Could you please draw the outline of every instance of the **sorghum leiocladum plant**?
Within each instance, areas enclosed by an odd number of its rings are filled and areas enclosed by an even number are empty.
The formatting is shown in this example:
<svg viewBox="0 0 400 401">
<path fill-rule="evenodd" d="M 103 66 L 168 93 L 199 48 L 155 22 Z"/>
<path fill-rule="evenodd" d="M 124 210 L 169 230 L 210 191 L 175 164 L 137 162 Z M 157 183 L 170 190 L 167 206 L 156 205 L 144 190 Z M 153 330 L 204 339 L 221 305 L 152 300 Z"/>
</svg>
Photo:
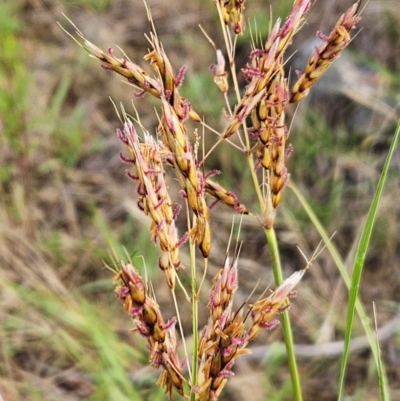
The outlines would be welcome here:
<svg viewBox="0 0 400 401">
<path fill-rule="evenodd" d="M 122 261 L 115 278 L 117 295 L 135 324 L 134 330 L 147 340 L 150 365 L 162 370 L 158 383 L 170 397 L 174 391 L 186 398 L 202 401 L 217 400 L 229 377 L 236 359 L 249 352 L 248 344 L 264 329 L 271 329 L 277 325 L 276 315 L 287 310 L 296 285 L 304 274 L 304 268 L 283 281 L 274 227 L 275 216 L 289 178 L 286 162 L 292 150 L 288 142 L 289 134 L 285 116 L 287 105 L 301 101 L 350 42 L 352 30 L 359 20 L 359 1 L 350 7 L 339 19 L 328 36 L 317 34 L 321 41 L 302 72 L 296 72 L 297 78 L 290 84 L 284 68 L 285 54 L 295 35 L 302 27 L 312 4 L 312 0 L 295 0 L 290 13 L 284 22 L 278 18 L 263 44 L 251 43 L 248 62 L 239 70 L 234 57 L 237 37 L 243 33 L 245 0 L 213 0 L 209 5 L 217 8 L 226 47 L 223 51 L 216 49 L 217 62 L 211 68 L 214 80 L 226 101 L 226 124 L 222 131 L 208 126 L 196 111 L 196 106 L 181 96 L 179 89 L 184 80 L 186 66 L 175 71 L 157 35 L 149 8 L 147 13 L 151 28 L 148 38 L 151 48 L 144 57 L 154 72 L 148 73 L 124 54 L 117 56 L 111 48 L 105 52 L 93 44 L 78 30 L 77 42 L 107 70 L 116 72 L 137 88 L 136 97 L 149 95 L 159 99 L 158 126 L 156 132 L 149 132 L 140 123 L 140 119 L 128 117 L 123 109 L 121 115 L 122 129 L 117 129 L 117 136 L 126 149 L 121 158 L 128 166 L 127 175 L 136 183 L 139 209 L 150 219 L 151 238 L 160 250 L 159 265 L 176 303 L 175 290 L 183 264 L 180 254 L 183 247 L 188 247 L 190 255 L 191 288 L 185 291 L 191 304 L 193 347 L 182 362 L 177 349 L 180 342 L 185 343 L 185 338 L 178 338 L 182 333 L 179 317 L 165 321 L 150 282 L 142 277 L 131 261 Z M 232 209 L 235 213 L 252 215 L 266 233 L 277 289 L 273 292 L 234 311 L 233 299 L 239 284 L 240 261 L 238 251 L 231 257 L 227 254 L 224 265 L 213 279 L 207 302 L 209 321 L 203 329 L 198 328 L 199 284 L 195 266 L 207 262 L 213 242 L 212 221 L 213 207 L 217 202 Z M 222 140 L 240 148 L 247 162 L 259 203 L 258 211 L 239 202 L 240 195 L 220 185 L 215 177 L 219 172 L 207 170 L 206 157 Z M 299 401 L 301 394 L 292 343 L 289 315 L 285 312 L 282 316 L 295 396 Z M 197 130 L 188 136 L 188 119 L 217 139 L 211 148 L 200 151 L 201 140 Z M 183 204 L 186 208 L 188 232 L 179 234 L 176 223 Z M 180 203 L 173 194 L 174 186 L 169 184 L 174 178 L 179 184 Z M 238 73 L 243 73 L 246 83 L 242 91 L 238 83 Z M 227 94 L 231 90 L 236 97 L 236 105 L 229 104 Z M 238 136 L 239 141 L 231 142 L 232 136 Z"/>
</svg>

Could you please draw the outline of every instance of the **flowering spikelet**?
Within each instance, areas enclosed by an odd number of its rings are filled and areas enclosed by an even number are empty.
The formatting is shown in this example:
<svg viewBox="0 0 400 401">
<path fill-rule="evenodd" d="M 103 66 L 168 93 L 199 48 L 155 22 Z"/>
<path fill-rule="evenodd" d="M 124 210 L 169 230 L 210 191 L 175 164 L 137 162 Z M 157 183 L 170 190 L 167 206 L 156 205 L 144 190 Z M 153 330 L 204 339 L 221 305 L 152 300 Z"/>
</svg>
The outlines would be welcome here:
<svg viewBox="0 0 400 401">
<path fill-rule="evenodd" d="M 110 47 L 106 53 L 92 43 L 82 34 L 79 31 L 78 34 L 83 38 L 83 48 L 94 58 L 98 59 L 104 69 L 116 72 L 124 77 L 131 83 L 152 96 L 159 97 L 161 92 L 161 86 L 157 79 L 151 78 L 146 71 L 145 71 L 138 65 L 129 60 L 125 57 L 116 57 L 112 49 Z"/>
<path fill-rule="evenodd" d="M 253 134 L 258 140 L 257 151 L 257 155 L 259 162 L 264 169 L 269 170 L 266 179 L 271 191 L 272 201 L 272 205 L 274 209 L 279 205 L 282 195 L 282 191 L 287 181 L 288 176 L 285 164 L 285 154 L 287 134 L 288 131 L 285 122 L 285 109 L 288 103 L 289 97 L 286 80 L 284 77 L 282 65 L 277 65 L 271 80 L 267 88 L 266 95 L 252 112 Z"/>
<path fill-rule="evenodd" d="M 116 72 L 125 78 L 135 86 L 141 89 L 141 94 L 149 94 L 155 97 L 159 98 L 164 95 L 166 90 L 170 93 L 171 99 L 175 108 L 177 113 L 181 116 L 188 117 L 194 121 L 200 122 L 200 118 L 197 113 L 193 111 L 187 100 L 180 96 L 177 90 L 177 82 L 170 64 L 164 53 L 156 35 L 151 32 L 151 40 L 154 50 L 145 56 L 145 60 L 150 61 L 151 65 L 160 72 L 161 79 L 149 77 L 149 74 L 138 65 L 129 60 L 125 55 L 118 58 L 110 47 L 106 53 L 89 41 L 79 30 L 78 34 L 83 40 L 82 46 L 91 56 L 99 60 L 104 69 Z"/>
<path fill-rule="evenodd" d="M 191 106 L 188 101 L 180 96 L 178 89 L 184 78 L 184 72 L 186 68 L 181 69 L 180 72 L 179 77 L 175 76 L 172 66 L 156 34 L 152 32 L 150 34 L 150 42 L 153 48 L 154 49 L 144 56 L 145 60 L 150 62 L 151 66 L 154 68 L 161 78 L 162 82 L 162 89 L 158 97 L 165 97 L 173 108 L 176 114 L 181 121 L 189 117 L 195 121 L 200 121 L 200 117 L 196 113 L 192 111 Z"/>
<path fill-rule="evenodd" d="M 244 27 L 243 16 L 244 6 L 245 0 L 214 0 L 214 2 L 219 2 L 221 9 L 223 18 L 226 25 L 230 24 L 235 34 L 243 34 Z"/>
<path fill-rule="evenodd" d="M 258 104 L 267 95 L 267 89 L 273 75 L 283 64 L 283 54 L 292 41 L 293 36 L 301 26 L 305 15 L 308 11 L 310 7 L 310 0 L 298 0 L 295 4 L 291 13 L 282 27 L 280 27 L 281 20 L 277 21 L 270 34 L 264 46 L 264 49 L 259 50 L 257 49 L 252 52 L 250 63 L 244 71 L 245 76 L 249 82 L 246 87 L 245 92 L 242 99 L 236 107 L 234 113 L 228 126 L 223 133 L 223 138 L 228 138 L 235 133 L 246 118 Z"/>
<path fill-rule="evenodd" d="M 266 177 L 267 192 L 270 198 L 266 199 L 263 223 L 266 228 L 273 225 L 276 207 L 281 203 L 282 191 L 287 182 L 289 176 L 285 166 L 285 149 L 287 134 L 284 111 L 289 99 L 286 79 L 284 78 L 283 63 L 283 55 L 286 49 L 291 42 L 294 35 L 300 27 L 305 15 L 309 9 L 311 3 L 306 0 L 296 2 L 292 11 L 281 29 L 279 19 L 271 32 L 262 50 L 256 49 L 252 52 L 250 62 L 244 72 L 249 82 L 246 88 L 244 97 L 237 107 L 231 122 L 224 132 L 226 138 L 233 134 L 248 115 L 251 115 L 253 125 L 252 130 L 254 136 L 258 139 L 257 156 L 262 167 L 268 170 Z"/>
<path fill-rule="evenodd" d="M 244 316 L 243 309 L 232 312 L 233 298 L 238 287 L 238 262 L 236 258 L 231 262 L 227 256 L 224 266 L 214 278 L 210 292 L 208 307 L 210 314 L 209 320 L 200 337 L 199 348 L 199 356 L 200 360 L 198 384 L 195 389 L 199 401 L 215 401 L 218 397 L 230 376 L 233 375 L 232 368 L 236 359 L 240 356 L 251 352 L 246 345 L 252 340 L 264 329 L 273 329 L 279 322 L 273 318 L 290 306 L 289 298 L 294 295 L 293 290 L 304 274 L 305 270 L 298 271 L 290 277 L 269 296 L 259 300 L 249 307 L 248 313 Z M 247 317 L 250 317 L 251 321 L 248 330 L 245 326 Z"/>
<path fill-rule="evenodd" d="M 166 99 L 162 97 L 162 109 L 163 113 L 159 127 L 159 131 L 165 145 L 174 157 L 173 161 L 178 179 L 185 194 L 189 206 L 196 216 L 196 221 L 191 234 L 201 250 L 203 257 L 208 257 L 211 247 L 211 231 L 209 219 L 209 209 L 205 201 L 204 180 L 203 174 L 199 171 L 196 159 L 191 145 L 188 138 L 184 124 L 180 121 L 174 109 Z"/>
<path fill-rule="evenodd" d="M 361 18 L 359 15 L 357 15 L 361 1 L 359 0 L 348 9 L 346 13 L 341 16 L 329 36 L 325 38 L 319 35 L 325 43 L 315 50 L 314 54 L 309 60 L 305 71 L 293 86 L 290 102 L 295 102 L 299 101 L 308 94 L 311 87 L 317 82 L 332 63 L 348 45 L 351 39 L 350 32 Z"/>
<path fill-rule="evenodd" d="M 232 263 L 227 256 L 224 266 L 214 277 L 209 299 L 208 308 L 210 311 L 210 318 L 200 337 L 199 350 L 200 365 L 199 370 L 198 386 L 196 390 L 199 401 L 204 401 L 213 400 L 217 398 L 225 385 L 228 377 L 232 374 L 231 370 L 235 358 L 250 351 L 245 349 L 239 350 L 240 346 L 245 340 L 245 334 L 243 318 L 240 313 L 234 314 L 232 310 L 233 298 L 237 288 L 238 283 L 237 258 Z"/>
<path fill-rule="evenodd" d="M 125 310 L 129 313 L 137 326 L 131 332 L 138 332 L 147 340 L 149 352 L 149 360 L 151 365 L 156 368 L 162 367 L 164 370 L 159 379 L 159 384 L 171 398 L 173 388 L 175 388 L 179 394 L 183 395 L 183 390 L 182 367 L 177 356 L 177 344 L 175 330 L 176 318 L 166 323 L 165 324 L 159 306 L 152 295 L 149 292 L 143 280 L 132 264 L 122 262 L 122 270 L 115 276 L 114 281 L 121 283 L 115 288 L 115 293 L 119 299 L 123 302 Z"/>
<path fill-rule="evenodd" d="M 201 179 L 204 180 L 204 191 L 209 195 L 214 198 L 214 201 L 210 207 L 211 208 L 217 203 L 221 203 L 231 208 L 236 212 L 240 214 L 249 214 L 249 210 L 245 205 L 240 203 L 237 197 L 233 192 L 226 189 L 221 185 L 210 178 L 210 176 L 220 173 L 216 172 L 213 174 L 208 173 L 206 176 L 200 175 Z M 172 157 L 172 153 L 168 152 L 163 154 L 163 162 L 169 166 L 175 168 L 175 164 Z M 161 126 L 160 128 L 161 132 L 162 130 Z"/>
<path fill-rule="evenodd" d="M 216 52 L 217 59 L 217 63 L 210 66 L 210 69 L 214 76 L 214 81 L 215 83 L 223 93 L 227 92 L 229 88 L 228 78 L 228 74 L 225 69 L 225 59 L 221 50 L 217 49 Z"/>
<path fill-rule="evenodd" d="M 246 206 L 239 203 L 237 196 L 232 192 L 227 190 L 219 184 L 209 178 L 205 179 L 205 192 L 215 198 L 217 202 L 221 202 L 231 208 L 235 211 L 241 214 L 248 214 L 249 212 Z"/>
<path fill-rule="evenodd" d="M 250 313 L 252 321 L 251 326 L 248 332 L 248 341 L 250 341 L 258 335 L 262 329 L 270 329 L 275 327 L 279 322 L 272 320 L 277 313 L 281 313 L 289 308 L 290 304 L 290 298 L 296 295 L 294 289 L 303 276 L 306 270 L 304 269 L 294 273 L 281 284 L 271 295 L 266 298 L 261 299 L 254 303 L 250 308 Z"/>
<path fill-rule="evenodd" d="M 174 218 L 175 218 L 174 207 L 168 193 L 164 177 L 164 172 L 161 155 L 162 145 L 157 142 L 149 135 L 145 135 L 146 143 L 140 143 L 136 130 L 131 121 L 127 119 L 124 125 L 124 131 L 117 130 L 117 134 L 122 143 L 127 146 L 129 153 L 129 158 L 122 156 L 123 160 L 133 165 L 135 170 L 135 174 L 130 176 L 138 181 L 139 207 L 145 214 L 150 216 L 152 220 L 150 229 L 152 238 L 159 246 L 162 253 L 159 262 L 159 266 L 164 272 L 168 285 L 173 289 L 175 282 L 175 270 L 182 266 L 179 255 L 179 240 Z"/>
<path fill-rule="evenodd" d="M 258 164 L 267 170 L 266 180 L 268 199 L 266 199 L 263 221 L 264 226 L 268 228 L 272 225 L 274 220 L 275 210 L 281 201 L 283 190 L 289 178 L 285 164 L 287 129 L 285 121 L 285 109 L 289 102 L 289 93 L 287 81 L 284 75 L 283 56 L 287 48 L 291 44 L 293 37 L 302 25 L 304 18 L 310 7 L 310 0 L 297 0 L 290 14 L 282 27 L 279 19 L 272 29 L 262 49 L 254 49 L 251 54 L 249 63 L 243 71 L 249 83 L 246 87 L 244 96 L 236 109 L 231 122 L 223 134 L 226 139 L 236 131 L 249 114 L 252 122 L 251 131 L 253 138 L 257 139 L 256 153 Z"/>
</svg>

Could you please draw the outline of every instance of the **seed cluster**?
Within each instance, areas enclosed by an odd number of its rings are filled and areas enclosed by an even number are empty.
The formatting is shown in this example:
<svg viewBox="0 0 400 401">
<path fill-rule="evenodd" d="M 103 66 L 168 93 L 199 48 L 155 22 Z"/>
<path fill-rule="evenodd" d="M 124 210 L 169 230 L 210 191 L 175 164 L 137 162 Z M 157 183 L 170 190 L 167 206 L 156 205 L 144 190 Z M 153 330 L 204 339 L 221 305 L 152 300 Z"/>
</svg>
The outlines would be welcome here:
<svg viewBox="0 0 400 401">
<path fill-rule="evenodd" d="M 232 372 L 233 365 L 238 357 L 251 352 L 246 346 L 263 330 L 275 328 L 279 323 L 274 317 L 288 308 L 290 304 L 290 298 L 295 295 L 294 289 L 304 274 L 305 269 L 295 273 L 273 292 L 269 296 L 259 299 L 253 304 L 248 306 L 245 313 L 243 307 L 233 312 L 233 302 L 235 293 L 238 287 L 238 258 L 232 260 L 227 256 L 223 267 L 213 278 L 207 307 L 210 312 L 208 323 L 203 329 L 198 346 L 199 364 L 199 375 L 197 383 L 191 389 L 196 393 L 198 401 L 207 401 L 216 400 L 220 394 Z M 123 302 L 125 310 L 130 314 L 136 325 L 132 332 L 139 332 L 148 342 L 150 364 L 156 368 L 164 368 L 157 383 L 171 396 L 173 387 L 177 390 L 179 394 L 184 395 L 184 386 L 183 369 L 178 354 L 175 328 L 176 318 L 165 323 L 158 304 L 148 287 L 132 264 L 123 262 L 119 273 L 115 276 L 114 280 L 119 283 L 115 291 L 118 298 Z"/>
<path fill-rule="evenodd" d="M 186 66 L 175 73 L 156 33 L 149 13 L 149 21 L 152 29 L 148 37 L 151 48 L 144 58 L 155 72 L 154 78 L 126 57 L 116 57 L 111 48 L 104 52 L 78 33 L 83 40 L 82 46 L 107 69 L 123 76 L 139 90 L 137 97 L 149 94 L 159 99 L 158 128 L 153 136 L 143 128 L 142 138 L 137 132 L 133 120 L 123 113 L 123 128 L 116 131 L 128 154 L 120 158 L 131 167 L 126 174 L 137 183 L 138 206 L 150 219 L 151 238 L 160 250 L 159 265 L 173 294 L 177 280 L 177 270 L 182 267 L 180 248 L 187 240 L 196 245 L 203 259 L 210 256 L 212 241 L 211 219 L 213 205 L 220 202 L 239 214 L 251 214 L 232 191 L 226 189 L 213 179 L 217 171 L 205 172 L 204 161 L 198 158 L 199 138 L 196 129 L 192 136 L 188 134 L 188 120 L 206 127 L 188 101 L 180 95 L 179 89 L 185 77 Z M 238 287 L 238 258 L 236 254 L 232 261 L 227 255 L 223 268 L 213 278 L 207 306 L 209 313 L 208 323 L 201 333 L 194 353 L 193 364 L 197 373 L 187 379 L 178 355 L 175 320 L 165 323 L 150 285 L 144 281 L 131 263 L 122 263 L 122 268 L 115 278 L 118 283 L 116 294 L 135 323 L 135 330 L 147 339 L 150 365 L 164 368 L 158 383 L 171 398 L 173 389 L 186 398 L 188 388 L 193 401 L 216 401 L 232 372 L 233 365 L 238 357 L 249 352 L 248 343 L 256 338 L 263 329 L 270 329 L 276 326 L 275 316 L 288 308 L 296 286 L 304 273 L 304 269 L 292 275 L 272 293 L 234 311 L 233 300 Z M 248 63 L 242 71 L 246 81 L 243 96 L 238 100 L 218 141 L 227 140 L 239 132 L 245 135 L 246 145 L 243 150 L 262 169 L 266 196 L 263 200 L 261 221 L 265 229 L 273 228 L 276 210 L 281 202 L 283 191 L 290 177 L 285 163 L 291 151 L 286 120 L 286 110 L 289 104 L 300 101 L 350 42 L 350 32 L 358 21 L 359 0 L 341 17 L 328 37 L 318 34 L 323 42 L 310 59 L 304 71 L 291 87 L 284 68 L 285 54 L 295 35 L 304 24 L 305 17 L 311 7 L 311 0 L 295 0 L 291 11 L 284 23 L 278 19 L 265 42 L 258 49 L 253 42 Z M 225 29 L 231 27 L 235 35 L 241 35 L 244 29 L 244 0 L 214 0 Z M 180 187 L 179 195 L 187 207 L 188 232 L 179 237 L 176 222 L 181 207 L 179 201 L 173 198 L 168 180 L 176 180 Z M 223 53 L 217 49 L 217 64 L 211 67 L 215 82 L 228 100 L 229 83 Z M 191 303 L 198 302 L 196 286 L 192 284 Z M 191 278 L 195 284 L 196 274 Z"/>
<path fill-rule="evenodd" d="M 151 365 L 156 368 L 163 367 L 163 372 L 159 379 L 159 385 L 163 387 L 171 398 L 173 387 L 177 390 L 179 394 L 183 395 L 183 382 L 182 367 L 179 359 L 177 355 L 177 341 L 174 327 L 177 319 L 173 319 L 166 323 L 164 321 L 159 306 L 133 265 L 122 263 L 122 270 L 115 276 L 114 281 L 122 283 L 116 287 L 115 292 L 118 298 L 123 302 L 125 310 L 129 313 L 137 326 L 131 332 L 138 332 L 147 340 L 149 352 L 149 360 Z"/>
<path fill-rule="evenodd" d="M 245 313 L 243 307 L 233 312 L 233 302 L 235 293 L 238 287 L 238 261 L 236 257 L 232 261 L 227 256 L 223 268 L 214 276 L 207 306 L 210 312 L 208 323 L 201 334 L 199 345 L 200 373 L 198 383 L 195 390 L 198 395 L 198 401 L 216 400 L 220 394 L 232 372 L 233 365 L 238 357 L 251 352 L 246 346 L 264 329 L 272 329 L 278 325 L 279 321 L 273 318 L 288 308 L 290 304 L 290 298 L 295 295 L 293 290 L 304 274 L 304 270 L 295 273 L 290 277 L 274 292 L 267 297 L 261 298 L 247 308 Z"/>
</svg>

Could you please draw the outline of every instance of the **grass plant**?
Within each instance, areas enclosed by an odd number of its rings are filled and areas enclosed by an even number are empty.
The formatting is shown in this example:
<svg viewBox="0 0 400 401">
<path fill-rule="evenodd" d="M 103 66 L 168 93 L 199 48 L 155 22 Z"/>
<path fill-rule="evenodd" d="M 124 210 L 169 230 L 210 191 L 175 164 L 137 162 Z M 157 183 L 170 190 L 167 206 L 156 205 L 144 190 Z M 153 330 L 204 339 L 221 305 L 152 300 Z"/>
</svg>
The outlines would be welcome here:
<svg viewBox="0 0 400 401">
<path fill-rule="evenodd" d="M 141 124 L 138 113 L 133 120 L 143 132 L 143 139 L 139 136 L 130 116 L 123 109 L 119 117 L 124 126 L 123 130 L 117 130 L 117 136 L 128 149 L 128 156 L 121 155 L 123 162 L 133 165 L 134 173 L 128 172 L 128 176 L 138 182 L 139 208 L 152 219 L 150 230 L 152 239 L 160 248 L 159 268 L 163 271 L 176 307 L 177 318 L 165 323 L 151 284 L 147 278 L 143 279 L 130 261 L 122 262 L 122 270 L 117 270 L 116 280 L 119 284 L 115 291 L 136 324 L 135 330 L 148 340 L 150 365 L 164 369 L 158 382 L 171 399 L 173 390 L 192 400 L 214 400 L 218 398 L 232 371 L 233 364 L 239 356 L 248 353 L 247 344 L 257 336 L 261 329 L 275 327 L 274 314 L 281 313 L 289 369 L 291 373 L 294 399 L 302 400 L 301 385 L 295 356 L 292 329 L 287 309 L 295 286 L 311 263 L 307 261 L 306 268 L 284 281 L 274 225 L 276 213 L 289 178 L 285 162 L 292 149 L 285 144 L 289 135 L 285 119 L 285 109 L 289 103 L 299 102 L 307 95 L 311 88 L 350 42 L 350 32 L 359 20 L 359 2 L 355 3 L 339 20 L 328 37 L 320 36 L 323 43 L 310 58 L 303 74 L 299 75 L 297 81 L 290 87 L 284 71 L 284 54 L 293 37 L 302 26 L 306 15 L 311 7 L 310 1 L 296 1 L 284 25 L 279 19 L 271 30 L 267 39 L 258 49 L 258 42 L 253 40 L 249 63 L 243 69 L 247 82 L 242 96 L 238 83 L 235 55 L 237 35 L 242 35 L 244 30 L 244 1 L 215 2 L 221 24 L 237 104 L 232 108 L 226 95 L 229 89 L 228 74 L 225 69 L 226 62 L 222 52 L 216 48 L 217 62 L 211 69 L 216 84 L 226 99 L 226 109 L 229 114 L 227 125 L 221 132 L 209 126 L 195 111 L 195 107 L 180 95 L 179 88 L 182 84 L 186 70 L 184 66 L 175 74 L 159 39 L 149 9 L 147 9 L 151 31 L 148 38 L 152 50 L 143 58 L 156 70 L 154 78 L 125 55 L 118 58 L 110 48 L 106 53 L 93 44 L 78 30 L 78 42 L 93 57 L 99 60 L 104 68 L 118 73 L 139 90 L 137 97 L 148 94 L 160 99 L 160 113 L 156 139 Z M 201 301 L 199 295 L 203 280 L 198 283 L 196 245 L 203 258 L 204 269 L 206 273 L 212 242 L 210 209 L 205 198 L 207 194 L 241 214 L 250 214 L 259 220 L 265 232 L 277 289 L 272 294 L 253 303 L 246 302 L 236 312 L 232 311 L 233 298 L 238 286 L 238 260 L 240 247 L 236 250 L 231 263 L 228 249 L 224 267 L 214 277 L 207 306 L 210 311 L 209 322 L 199 336 L 198 308 Z M 227 141 L 239 131 L 239 145 L 230 143 L 241 150 L 246 158 L 260 205 L 260 215 L 254 214 L 238 201 L 237 196 L 210 179 L 218 172 L 203 172 L 207 157 L 223 141 Z M 185 342 L 175 290 L 178 281 L 192 306 L 192 352 L 190 356 L 184 347 L 188 377 L 184 376 L 182 363 L 179 359 L 175 326 Z M 186 204 L 187 232 L 179 239 L 175 222 L 181 207 L 173 198 L 166 180 L 168 169 L 175 173 L 180 186 L 180 195 Z M 189 241 L 191 288 L 184 289 L 176 272 L 182 267 L 179 248 Z M 192 139 L 189 135 L 186 120 L 190 120 L 218 135 L 210 149 L 201 149 L 201 140 L 196 128 Z M 346 332 L 351 333 L 351 317 Z"/>
<path fill-rule="evenodd" d="M 253 398 L 257 400 L 327 400 L 366 397 L 368 384 L 375 381 L 381 400 L 391 400 L 391 377 L 386 374 L 385 352 L 380 343 L 381 328 L 373 332 L 370 306 L 363 303 L 362 278 L 368 268 L 368 255 L 376 260 L 387 258 L 391 251 L 389 232 L 375 241 L 371 230 L 378 221 L 378 208 L 384 187 L 396 149 L 399 130 L 386 143 L 392 144 L 368 170 L 372 178 L 362 187 L 351 174 L 353 159 L 361 166 L 368 164 L 371 138 L 363 139 L 361 133 L 345 139 L 317 112 L 307 114 L 306 126 L 298 127 L 294 111 L 349 45 L 361 18 L 360 0 L 348 8 L 336 23 L 322 27 L 330 35 L 317 34 L 320 41 L 301 72 L 288 69 L 296 37 L 307 29 L 306 20 L 319 10 L 308 0 L 283 1 L 271 14 L 288 16 L 275 22 L 265 8 L 254 18 L 244 12 L 250 0 L 215 1 L 197 6 L 213 11 L 220 26 L 220 37 L 202 26 L 199 30 L 217 61 L 209 69 L 192 75 L 186 67 L 176 68 L 179 59 L 170 51 L 171 35 L 166 42 L 158 31 L 157 10 L 147 6 L 147 54 L 115 47 L 104 50 L 90 40 L 94 30 L 78 20 L 72 38 L 107 70 L 92 76 L 103 83 L 88 101 L 76 100 L 76 72 L 58 78 L 38 101 L 47 112 L 38 118 L 28 107 L 31 82 L 18 41 L 17 4 L 0 28 L 3 50 L 0 66 L 0 79 L 7 84 L 0 98 L 3 149 L 7 150 L 1 170 L 0 285 L 0 372 L 0 395 L 5 401 L 34 400 L 143 400 L 182 399 L 203 401 Z M 111 100 L 116 116 L 107 121 L 100 117 L 103 137 L 96 137 L 86 124 L 100 115 L 89 102 L 106 93 L 115 71 L 135 94 L 132 104 Z M 354 335 L 363 336 L 364 349 L 371 350 L 370 371 L 364 385 L 351 389 L 345 385 L 353 373 L 350 355 Z M 326 344 L 335 335 L 344 337 L 343 350 L 336 351 L 336 363 L 301 363 L 310 351 L 299 343 L 308 338 Z M 332 233 L 353 209 L 344 205 L 352 196 L 362 198 L 355 234 Z M 312 396 L 308 381 L 325 369 L 329 372 L 331 393 Z M 105 14 L 115 12 L 116 2 L 74 2 L 74 6 Z M 264 372 L 256 378 L 260 383 L 230 388 L 233 374 L 247 380 L 262 359 Z M 108 173 L 119 175 L 122 166 L 114 161 L 119 141 L 128 179 L 113 182 Z M 267 36 L 256 25 L 270 20 Z M 302 262 L 293 257 L 294 244 L 299 246 Z M 371 109 L 378 113 L 391 108 L 377 105 Z M 114 141 L 106 135 L 118 124 Z M 324 178 L 315 165 L 323 159 Z M 261 270 L 248 270 L 251 263 L 263 265 Z M 282 325 L 283 344 L 279 342 L 278 323 Z M 98 164 L 96 152 L 107 154 Z M 375 185 L 377 171 L 382 171 L 379 183 Z M 359 140 L 363 143 L 356 149 L 349 148 Z M 393 122 L 396 112 L 391 109 L 389 121 Z M 221 226 L 233 226 L 229 235 Z M 180 43 L 197 43 L 181 37 Z M 369 213 L 363 212 L 373 198 Z M 247 59 L 241 58 L 247 45 Z M 112 270 L 114 287 L 108 278 Z M 105 260 L 103 271 L 97 267 Z"/>
</svg>

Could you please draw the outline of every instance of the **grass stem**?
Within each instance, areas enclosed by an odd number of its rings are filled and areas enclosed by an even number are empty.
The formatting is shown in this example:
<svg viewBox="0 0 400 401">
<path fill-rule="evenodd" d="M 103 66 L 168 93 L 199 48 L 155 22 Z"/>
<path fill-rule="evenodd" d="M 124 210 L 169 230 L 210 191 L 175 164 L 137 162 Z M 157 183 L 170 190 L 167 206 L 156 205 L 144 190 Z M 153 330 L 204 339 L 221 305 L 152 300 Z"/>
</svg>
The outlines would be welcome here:
<svg viewBox="0 0 400 401">
<path fill-rule="evenodd" d="M 288 360 L 289 369 L 293 388 L 294 398 L 295 401 L 302 401 L 301 383 L 294 348 L 294 342 L 289 313 L 287 311 L 282 314 L 282 319 L 281 319 L 284 337 Z M 267 240 L 271 258 L 271 262 L 276 286 L 279 286 L 283 281 L 283 277 L 281 263 L 279 253 L 278 244 L 274 227 L 265 230 Z"/>
</svg>

